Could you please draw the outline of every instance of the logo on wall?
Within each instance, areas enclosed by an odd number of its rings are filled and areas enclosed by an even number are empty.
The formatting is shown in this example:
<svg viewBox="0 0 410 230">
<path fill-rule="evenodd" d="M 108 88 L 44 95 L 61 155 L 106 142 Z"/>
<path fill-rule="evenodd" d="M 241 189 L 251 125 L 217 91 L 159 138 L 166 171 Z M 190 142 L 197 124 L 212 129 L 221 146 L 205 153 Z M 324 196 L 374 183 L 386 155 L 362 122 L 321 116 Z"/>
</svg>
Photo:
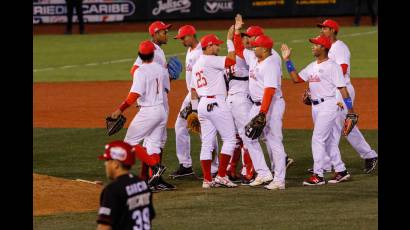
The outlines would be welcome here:
<svg viewBox="0 0 410 230">
<path fill-rule="evenodd" d="M 128 16 L 134 14 L 136 6 L 132 0 L 84 0 L 82 5 L 84 21 L 87 22 L 106 22 L 123 21 L 125 16 Z M 63 23 L 67 22 L 67 9 L 65 0 L 38 0 L 33 2 L 33 24 L 44 23 Z M 73 23 L 78 21 L 75 11 L 74 10 Z"/>
<path fill-rule="evenodd" d="M 164 3 L 163 0 L 160 0 L 157 2 L 158 6 L 159 7 L 154 8 L 152 12 L 153 15 L 158 15 L 163 11 L 167 12 L 165 13 L 170 13 L 178 11 L 181 13 L 189 13 L 191 4 L 190 0 L 166 0 Z"/>
<path fill-rule="evenodd" d="M 212 14 L 219 12 L 217 11 L 228 12 L 233 12 L 234 6 L 234 1 L 232 0 L 206 0 L 204 7 L 204 9 L 207 13 Z"/>
</svg>

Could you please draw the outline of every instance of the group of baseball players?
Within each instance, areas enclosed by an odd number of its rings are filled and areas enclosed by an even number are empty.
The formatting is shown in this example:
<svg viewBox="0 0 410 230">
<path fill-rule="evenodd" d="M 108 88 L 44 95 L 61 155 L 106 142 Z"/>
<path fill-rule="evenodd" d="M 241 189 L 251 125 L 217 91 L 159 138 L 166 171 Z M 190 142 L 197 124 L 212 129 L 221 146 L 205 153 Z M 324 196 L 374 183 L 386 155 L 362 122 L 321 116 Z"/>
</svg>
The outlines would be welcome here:
<svg viewBox="0 0 410 230">
<path fill-rule="evenodd" d="M 310 96 L 314 126 L 312 138 L 313 168 L 307 170 L 313 175 L 303 181 L 303 185 L 325 185 L 324 173 L 334 171 L 334 177 L 327 183 L 337 183 L 348 180 L 350 176 L 341 157 L 339 146 L 346 114 L 354 113 L 353 105 L 355 94 L 354 89 L 350 81 L 350 53 L 346 44 L 337 39 L 339 25 L 334 20 L 326 20 L 317 26 L 321 28 L 320 35 L 310 39 L 315 60 L 298 73 L 291 59 L 291 49 L 284 43 L 281 47 L 281 57 L 273 48 L 274 42 L 260 26 L 249 26 L 245 32 L 240 32 L 244 23 L 241 16 L 237 14 L 234 25 L 228 29 L 226 45 L 228 49 L 226 56 L 218 56 L 221 44 L 225 43 L 212 33 L 197 39 L 195 26 L 187 25 L 180 27 L 176 36 L 187 49 L 185 64 L 185 79 L 188 92 L 183 102 L 175 124 L 176 144 L 176 153 L 179 163 L 179 168 L 169 176 L 173 179 L 193 175 L 189 128 L 187 122 L 187 115 L 196 114 L 200 124 L 200 135 L 201 141 L 200 162 L 203 175 L 202 187 L 206 189 L 220 186 L 227 187 L 236 187 L 238 182 L 244 185 L 255 186 L 265 184 L 264 188 L 271 190 L 285 189 L 286 169 L 295 161 L 287 156 L 283 143 L 282 124 L 285 107 L 285 101 L 282 91 L 282 58 L 290 76 L 294 83 L 308 82 L 308 91 Z M 166 168 L 162 164 L 163 151 L 167 137 L 166 127 L 169 111 L 167 95 L 171 89 L 169 81 L 178 79 L 183 67 L 176 57 L 172 57 L 168 62 L 161 45 L 167 44 L 168 30 L 172 25 L 157 21 L 148 26 L 152 39 L 141 42 L 138 51 L 138 57 L 131 70 L 133 81 L 129 96 L 110 117 L 116 118 L 127 108 L 137 102 L 139 111 L 132 121 L 127 131 L 124 141 L 137 149 L 136 156 L 142 163 L 140 177 L 148 182 L 151 189 L 158 191 L 163 190 L 176 190 L 175 186 L 165 181 L 162 176 Z M 365 162 L 365 173 L 370 173 L 377 164 L 377 153 L 370 147 L 356 125 L 346 138 Z M 259 140 L 265 142 L 271 164 L 267 164 Z M 222 145 L 219 151 L 217 132 L 222 140 Z M 237 167 L 241 158 L 242 168 L 237 173 Z M 262 123 L 262 129 L 256 128 Z"/>
</svg>

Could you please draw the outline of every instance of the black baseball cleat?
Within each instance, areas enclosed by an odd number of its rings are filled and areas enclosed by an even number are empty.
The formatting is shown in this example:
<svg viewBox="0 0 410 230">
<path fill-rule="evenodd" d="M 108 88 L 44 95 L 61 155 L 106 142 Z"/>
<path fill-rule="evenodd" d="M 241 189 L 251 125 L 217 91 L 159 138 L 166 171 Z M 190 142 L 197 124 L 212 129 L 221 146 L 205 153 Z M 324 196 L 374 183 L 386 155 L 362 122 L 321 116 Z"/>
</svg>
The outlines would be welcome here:
<svg viewBox="0 0 410 230">
<path fill-rule="evenodd" d="M 165 191 L 169 191 L 176 190 L 176 186 L 173 185 L 164 181 L 162 177 L 160 177 L 156 185 L 155 186 L 156 189 L 158 190 Z"/>
<path fill-rule="evenodd" d="M 149 177 L 148 183 L 149 185 L 153 185 L 156 184 L 159 179 L 164 172 L 165 172 L 166 168 L 166 167 L 159 164 L 156 165 L 151 167 L 152 171 L 152 175 L 150 179 Z"/>
<path fill-rule="evenodd" d="M 181 163 L 179 167 L 176 171 L 169 175 L 170 178 L 175 179 L 181 177 L 192 175 L 194 175 L 194 173 L 192 169 L 192 167 L 184 167 Z"/>
<path fill-rule="evenodd" d="M 349 172 L 346 170 L 345 170 L 341 172 L 337 172 L 333 175 L 335 176 L 330 180 L 329 179 L 328 183 L 336 184 L 334 183 L 340 183 L 340 182 L 349 180 L 350 176 Z"/>
<path fill-rule="evenodd" d="M 326 183 L 324 179 L 324 177 L 320 177 L 316 174 L 312 174 L 312 176 L 307 179 L 303 181 L 303 185 L 312 186 L 320 185 L 324 185 Z"/>
<path fill-rule="evenodd" d="M 293 159 L 288 157 L 287 155 L 286 158 L 286 169 L 288 169 L 288 167 L 294 163 L 294 160 Z"/>
<path fill-rule="evenodd" d="M 365 167 L 363 171 L 364 171 L 364 173 L 368 174 L 372 172 L 375 169 L 378 162 L 378 157 L 373 157 L 375 158 L 365 159 Z"/>
<path fill-rule="evenodd" d="M 212 178 L 214 178 L 218 175 L 218 171 L 214 173 L 211 173 Z"/>
</svg>

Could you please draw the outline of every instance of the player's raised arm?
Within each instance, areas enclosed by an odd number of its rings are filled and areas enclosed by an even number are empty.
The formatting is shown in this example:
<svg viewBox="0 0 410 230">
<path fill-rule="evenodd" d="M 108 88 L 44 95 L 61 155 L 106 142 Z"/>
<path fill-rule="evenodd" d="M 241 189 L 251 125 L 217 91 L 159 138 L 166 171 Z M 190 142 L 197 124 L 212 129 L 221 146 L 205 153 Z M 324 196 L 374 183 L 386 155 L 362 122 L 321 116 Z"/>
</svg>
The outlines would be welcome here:
<svg viewBox="0 0 410 230">
<path fill-rule="evenodd" d="M 226 67 L 229 67 L 235 64 L 236 63 L 236 59 L 235 48 L 233 42 L 234 25 L 232 25 L 229 29 L 227 35 L 227 44 L 228 52 L 227 56 Z"/>
<path fill-rule="evenodd" d="M 243 25 L 242 16 L 239 14 L 237 14 L 235 18 L 235 23 L 233 39 L 234 46 L 236 55 L 242 58 L 244 58 L 243 52 L 245 48 L 242 42 L 241 31 L 241 29 Z"/>
<path fill-rule="evenodd" d="M 300 83 L 305 82 L 299 75 L 296 70 L 292 61 L 290 60 L 291 52 L 292 49 L 287 46 L 286 44 L 282 44 L 281 49 L 282 57 L 284 60 L 286 64 L 287 70 L 290 76 L 294 83 Z"/>
</svg>

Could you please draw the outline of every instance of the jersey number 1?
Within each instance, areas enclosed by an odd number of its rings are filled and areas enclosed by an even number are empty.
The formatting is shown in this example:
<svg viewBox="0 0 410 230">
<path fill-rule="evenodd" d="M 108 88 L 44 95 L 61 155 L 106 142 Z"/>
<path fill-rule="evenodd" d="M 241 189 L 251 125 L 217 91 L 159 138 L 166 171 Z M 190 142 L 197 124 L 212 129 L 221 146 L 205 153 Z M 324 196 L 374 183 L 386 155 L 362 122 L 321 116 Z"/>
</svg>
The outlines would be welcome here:
<svg viewBox="0 0 410 230">
<path fill-rule="evenodd" d="M 203 75 L 203 71 L 201 70 L 202 71 L 196 72 L 197 82 L 198 88 L 200 88 L 207 85 L 207 83 L 206 79 Z"/>
</svg>

